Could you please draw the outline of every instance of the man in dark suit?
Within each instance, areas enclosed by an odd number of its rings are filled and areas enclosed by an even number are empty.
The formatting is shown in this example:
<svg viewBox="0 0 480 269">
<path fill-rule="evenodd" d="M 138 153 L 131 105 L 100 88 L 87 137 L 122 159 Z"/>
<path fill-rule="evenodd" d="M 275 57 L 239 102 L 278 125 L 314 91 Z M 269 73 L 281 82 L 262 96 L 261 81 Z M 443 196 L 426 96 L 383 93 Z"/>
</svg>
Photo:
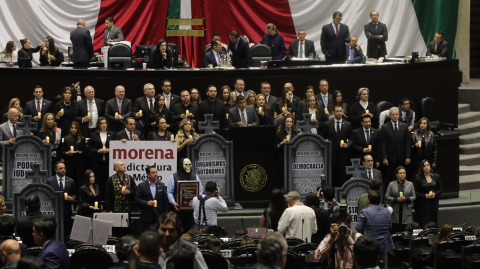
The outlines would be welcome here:
<svg viewBox="0 0 480 269">
<path fill-rule="evenodd" d="M 30 115 L 32 116 L 32 120 L 37 122 L 38 124 L 38 130 L 42 127 L 43 119 L 43 118 L 45 114 L 53 112 L 53 107 L 52 102 L 47 100 L 43 98 L 43 90 L 41 86 L 37 85 L 34 90 L 33 94 L 35 98 L 32 100 L 26 103 L 24 114 L 26 115 Z M 41 113 L 40 118 L 38 115 L 39 111 Z"/>
<path fill-rule="evenodd" d="M 258 265 L 255 269 L 273 269 L 278 268 L 283 269 L 286 265 L 288 245 L 283 235 L 277 232 L 273 232 L 265 236 L 259 241 L 258 248 Z"/>
<path fill-rule="evenodd" d="M 146 230 L 156 223 L 157 219 L 164 213 L 168 211 L 168 207 L 169 205 L 166 185 L 162 182 L 158 181 L 158 177 L 157 170 L 155 166 L 149 166 L 146 168 L 147 180 L 139 184 L 136 191 L 135 200 L 136 203 L 140 209 L 140 220 L 142 228 L 142 232 Z"/>
<path fill-rule="evenodd" d="M 125 89 L 122 85 L 118 85 L 115 89 L 115 94 L 116 98 L 111 98 L 113 99 L 108 100 L 106 104 L 105 115 L 109 124 L 109 130 L 116 133 L 123 129 L 124 124 L 123 123 L 126 118 L 133 116 L 133 104 L 131 100 L 125 97 Z"/>
<path fill-rule="evenodd" d="M 385 42 L 388 41 L 388 32 L 386 24 L 382 23 L 378 21 L 379 17 L 379 12 L 374 10 L 370 14 L 371 22 L 370 22 L 364 26 L 364 31 L 368 41 L 367 50 L 367 58 L 374 58 L 378 59 L 387 55 L 387 51 Z"/>
<path fill-rule="evenodd" d="M 332 99 L 332 95 L 328 93 L 329 87 L 327 80 L 323 79 L 322 79 L 319 84 L 320 93 L 317 95 L 316 96 L 319 101 L 323 102 L 324 108 L 325 108 L 329 109 L 330 107 L 333 103 Z"/>
<path fill-rule="evenodd" d="M 203 101 L 198 104 L 197 119 L 198 123 L 199 122 L 205 121 L 205 114 L 213 114 L 213 121 L 219 121 L 219 129 L 212 130 L 218 134 L 221 134 L 223 129 L 224 121 L 226 120 L 224 112 L 225 107 L 224 103 L 216 99 L 217 93 L 217 89 L 213 84 L 208 87 L 207 93 L 208 99 Z"/>
<path fill-rule="evenodd" d="M 211 65 L 215 67 L 220 63 L 222 57 L 226 54 L 222 49 L 222 45 L 220 41 L 221 40 L 214 39 L 211 43 L 212 50 L 204 54 L 203 63 L 204 68 L 208 67 L 209 64 L 213 64 Z"/>
<path fill-rule="evenodd" d="M 52 177 L 48 178 L 46 184 L 52 187 L 56 191 L 61 191 L 67 193 L 67 197 L 63 200 L 63 208 L 64 230 L 64 237 L 70 235 L 73 223 L 72 220 L 72 203 L 76 197 L 76 189 L 74 179 L 65 176 L 66 172 L 65 164 L 62 162 L 57 162 L 55 165 L 55 169 L 56 175 Z M 78 180 L 83 180 L 81 179 L 75 179 Z"/>
<path fill-rule="evenodd" d="M 114 21 L 113 17 L 107 17 L 105 20 L 106 29 L 104 32 L 104 46 L 106 46 L 108 41 L 109 42 L 117 42 L 124 41 L 124 37 L 121 28 L 118 27 L 114 25 Z"/>
<path fill-rule="evenodd" d="M 125 142 L 130 141 L 142 141 L 143 139 L 143 135 L 141 131 L 135 129 L 136 125 L 136 120 L 132 117 L 126 119 L 125 124 L 125 129 L 122 130 L 116 133 L 115 140 L 119 140 L 125 143 Z"/>
<path fill-rule="evenodd" d="M 198 112 L 198 105 L 190 103 L 190 94 L 188 90 L 184 90 L 180 92 L 181 98 L 181 102 L 175 105 L 170 109 L 172 114 L 173 126 L 173 133 L 177 133 L 179 127 L 182 120 L 186 118 L 190 118 L 195 128 L 196 128 L 197 121 L 196 117 Z M 188 110 L 188 115 L 187 113 Z"/>
<path fill-rule="evenodd" d="M 299 39 L 291 41 L 290 44 L 288 51 L 287 49 L 287 54 L 291 57 L 305 58 L 309 58 L 311 53 L 315 57 L 316 55 L 315 46 L 313 41 L 305 39 L 306 35 L 306 31 L 302 29 L 298 31 L 298 37 Z"/>
<path fill-rule="evenodd" d="M 162 81 L 162 86 L 161 86 L 165 100 L 165 106 L 171 110 L 175 104 L 181 103 L 180 97 L 179 96 L 172 93 L 171 92 L 172 88 L 171 81 L 167 79 L 166 79 Z"/>
<path fill-rule="evenodd" d="M 246 106 L 245 96 L 238 96 L 235 101 L 237 107 L 234 107 L 229 110 L 228 123 L 231 127 L 244 127 L 255 126 L 259 124 L 259 120 L 254 109 L 250 106 Z"/>
<path fill-rule="evenodd" d="M 13 240 L 17 241 L 15 237 L 14 238 L 15 229 L 17 225 L 17 223 L 13 216 L 9 215 L 2 215 L 4 216 L 0 216 L 0 244 L 7 240 L 13 239 Z M 21 257 L 27 256 L 28 254 L 27 246 L 23 243 L 19 243 L 21 253 Z"/>
<path fill-rule="evenodd" d="M 393 106 L 390 110 L 390 116 L 391 122 L 387 123 L 383 125 L 380 132 L 381 146 L 381 157 L 383 160 L 383 164 L 385 168 L 383 176 L 383 186 L 388 186 L 389 183 L 395 179 L 395 169 L 399 166 L 404 166 L 410 164 L 411 147 L 410 133 L 407 124 L 399 121 L 399 109 Z M 384 192 L 386 191 L 384 187 Z"/>
<path fill-rule="evenodd" d="M 364 155 L 363 158 L 363 164 L 366 168 L 365 171 L 362 172 L 361 177 L 362 178 L 369 180 L 377 178 L 378 179 L 382 180 L 382 184 L 383 182 L 383 178 L 380 170 L 373 168 L 374 166 L 374 161 L 372 156 L 370 155 Z"/>
<path fill-rule="evenodd" d="M 250 48 L 248 42 L 244 37 L 240 36 L 238 30 L 233 30 L 230 35 L 229 40 L 229 44 L 228 48 L 229 50 L 228 55 L 232 60 L 232 64 L 236 69 L 243 68 L 247 68 L 252 66 L 252 56 Z"/>
<path fill-rule="evenodd" d="M 345 55 L 345 43 L 350 42 L 349 26 L 340 23 L 342 19 L 342 13 L 336 10 L 333 14 L 333 22 L 325 25 L 322 27 L 321 38 L 321 49 L 325 56 L 326 62 L 330 64 L 339 64 L 344 63 L 346 58 Z"/>
<path fill-rule="evenodd" d="M 32 234 L 33 220 L 37 218 L 42 218 L 50 220 L 55 221 L 55 216 L 47 214 L 43 214 L 40 210 L 41 203 L 39 197 L 36 195 L 30 195 L 25 198 L 25 209 L 26 215 L 18 219 L 17 222 L 16 235 L 22 239 L 22 243 L 26 245 L 28 248 L 38 246 L 34 242 L 33 236 Z"/>
<path fill-rule="evenodd" d="M 363 158 L 363 156 L 368 154 L 372 156 L 377 168 L 379 167 L 381 159 L 380 155 L 381 147 L 380 135 L 378 130 L 371 127 L 371 118 L 367 115 L 363 115 L 361 123 L 363 127 L 354 130 L 353 135 L 354 144 L 355 158 Z"/>
<path fill-rule="evenodd" d="M 82 18 L 77 21 L 77 28 L 70 33 L 70 39 L 72 43 L 72 49 L 73 51 L 72 56 L 72 60 L 74 63 L 74 67 L 80 67 L 84 68 L 88 67 L 89 61 L 94 59 L 94 51 L 93 44 L 90 32 L 84 28 L 86 28 L 85 22 Z"/>
<path fill-rule="evenodd" d="M 350 149 L 353 145 L 352 132 L 352 128 L 350 123 L 342 119 L 343 109 L 341 106 L 334 106 L 334 112 L 335 118 L 326 122 L 324 128 L 322 129 L 321 136 L 325 139 L 327 139 L 332 142 L 332 179 L 331 181 L 333 186 L 337 187 L 341 187 L 347 179 L 345 167 L 350 163 Z"/>
<path fill-rule="evenodd" d="M 261 91 L 264 96 L 265 94 L 266 101 L 265 99 L 266 104 L 267 104 L 271 107 L 276 103 L 278 102 L 278 98 L 270 94 L 271 92 L 271 85 L 269 82 L 265 81 L 261 83 Z"/>
<path fill-rule="evenodd" d="M 146 125 L 146 124 L 151 112 L 151 110 L 154 106 L 155 100 L 155 88 L 153 84 L 149 83 L 146 83 L 143 88 L 144 92 L 144 96 L 140 97 L 135 100 L 135 102 L 132 115 L 135 117 L 136 121 L 139 121 L 142 125 Z M 142 131 L 145 132 L 145 130 Z M 149 128 L 144 128 L 147 129 Z"/>
<path fill-rule="evenodd" d="M 364 55 L 361 48 L 358 44 L 357 42 L 357 38 L 353 35 L 350 40 L 350 43 L 346 45 L 346 63 L 354 64 L 357 63 L 362 63 L 362 59 Z"/>
<path fill-rule="evenodd" d="M 38 255 L 39 258 L 42 259 L 46 266 L 47 267 L 53 269 L 70 269 L 70 260 L 68 252 L 66 246 L 62 242 L 55 238 L 55 231 L 57 227 L 56 223 L 50 220 L 42 219 L 35 219 L 33 227 L 33 234 L 34 240 L 36 244 L 43 247 L 42 251 Z"/>
<path fill-rule="evenodd" d="M 103 100 L 95 98 L 95 89 L 91 86 L 86 86 L 84 91 L 86 98 L 78 102 L 75 108 L 74 113 L 74 118 L 80 125 L 82 136 L 86 137 L 90 137 L 90 134 L 94 132 L 97 121 L 99 117 L 103 117 L 105 114 L 105 103 Z"/>
<path fill-rule="evenodd" d="M 442 31 L 438 31 L 435 35 L 434 41 L 431 41 L 428 46 L 426 56 L 430 56 L 433 58 L 444 57 L 448 58 L 449 56 L 448 52 L 449 48 L 448 42 L 444 40 L 444 34 Z"/>
</svg>

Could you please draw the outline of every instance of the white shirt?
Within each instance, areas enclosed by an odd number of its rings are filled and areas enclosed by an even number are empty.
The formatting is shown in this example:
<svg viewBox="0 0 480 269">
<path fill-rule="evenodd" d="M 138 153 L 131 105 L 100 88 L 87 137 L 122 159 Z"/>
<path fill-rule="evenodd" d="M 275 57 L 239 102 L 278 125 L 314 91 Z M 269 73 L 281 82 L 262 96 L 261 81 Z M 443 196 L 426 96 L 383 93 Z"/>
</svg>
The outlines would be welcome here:
<svg viewBox="0 0 480 269">
<path fill-rule="evenodd" d="M 243 96 L 244 96 L 244 92 L 239 92 L 235 90 L 236 96 L 242 95 Z"/>
<path fill-rule="evenodd" d="M 341 131 L 342 125 L 342 119 L 338 120 L 334 118 L 335 130 L 337 132 Z M 341 123 L 340 124 L 340 130 L 337 130 L 337 122 Z"/>
<path fill-rule="evenodd" d="M 163 94 L 165 98 L 167 108 L 170 108 L 171 94 L 171 93 L 168 95 L 167 96 L 164 92 Z M 149 99 L 147 96 L 147 102 L 149 106 L 149 107 L 151 110 L 149 102 L 151 101 L 148 101 L 153 99 Z"/>
<path fill-rule="evenodd" d="M 242 113 L 242 110 L 238 108 L 240 118 L 240 122 L 242 119 L 241 114 L 242 114 L 244 115 L 246 124 L 248 125 L 248 120 L 246 111 L 247 109 L 245 108 Z"/>
<path fill-rule="evenodd" d="M 107 132 L 99 132 L 102 144 L 105 146 L 107 139 Z"/>
<path fill-rule="evenodd" d="M 304 205 L 299 202 L 291 207 L 286 209 L 282 215 L 278 223 L 278 232 L 283 234 L 284 233 L 286 237 L 291 237 L 310 240 L 311 235 L 317 232 L 317 226 L 315 213 L 313 209 Z M 302 226 L 302 220 L 304 221 Z"/>
<path fill-rule="evenodd" d="M 385 110 L 380 113 L 379 122 L 380 125 L 378 126 L 382 126 L 385 122 L 386 118 L 390 117 L 389 116 L 389 110 Z M 413 115 L 411 123 L 409 127 L 412 129 L 414 128 L 415 120 L 415 113 L 413 110 Z M 400 118 L 405 118 L 406 114 L 406 113 L 402 111 L 402 117 Z"/>
<path fill-rule="evenodd" d="M 359 102 L 362 107 L 366 110 L 368 106 L 368 101 L 366 102 L 364 102 L 360 100 Z"/>
<path fill-rule="evenodd" d="M 126 139 L 130 141 L 130 132 L 132 134 L 132 138 L 133 140 L 133 135 L 136 133 L 132 132 L 131 132 L 125 128 L 125 132 L 126 132 L 128 138 Z"/>
<path fill-rule="evenodd" d="M 214 55 L 214 57 L 217 63 L 218 66 L 220 62 L 219 59 L 221 59 L 221 57 L 219 53 L 215 51 L 212 50 Z"/>
<path fill-rule="evenodd" d="M 305 39 L 302 43 L 299 39 L 298 52 L 298 57 L 300 58 L 304 58 L 305 56 Z M 300 54 L 300 50 L 301 52 L 300 48 L 303 46 L 302 54 Z"/>
<path fill-rule="evenodd" d="M 205 201 L 205 213 L 207 221 L 205 225 L 203 210 L 202 210 L 200 219 L 201 223 L 200 225 L 217 226 L 217 212 L 228 212 L 228 208 L 226 203 L 220 195 L 219 197 L 213 197 Z M 198 224 L 200 223 L 198 222 L 200 202 L 196 196 L 193 199 L 194 219 L 195 223 Z M 202 194 L 202 198 L 206 196 L 206 194 Z"/>
<path fill-rule="evenodd" d="M 11 56 L 10 57 L 6 57 L 5 54 L 0 54 L 0 61 L 2 62 L 6 62 L 10 63 L 17 62 L 18 58 L 18 56 L 17 51 L 13 51 Z"/>
<path fill-rule="evenodd" d="M 65 188 L 65 182 L 66 184 L 65 180 L 65 176 L 62 178 L 61 178 L 57 175 L 56 174 L 57 182 L 57 183 L 60 188 L 60 179 L 62 179 L 63 188 Z"/>
<path fill-rule="evenodd" d="M 95 98 L 91 101 L 92 106 L 91 119 L 95 127 L 95 125 L 97 121 L 99 116 L 98 113 L 96 105 Z M 90 100 L 87 99 L 87 111 L 91 111 L 89 110 L 90 106 Z M 86 112 L 89 113 L 91 112 Z"/>
<path fill-rule="evenodd" d="M 335 34 L 336 32 L 336 26 L 332 21 L 332 24 L 333 28 Z M 340 22 L 338 25 L 338 30 L 340 34 L 340 24 L 341 26 Z"/>
</svg>

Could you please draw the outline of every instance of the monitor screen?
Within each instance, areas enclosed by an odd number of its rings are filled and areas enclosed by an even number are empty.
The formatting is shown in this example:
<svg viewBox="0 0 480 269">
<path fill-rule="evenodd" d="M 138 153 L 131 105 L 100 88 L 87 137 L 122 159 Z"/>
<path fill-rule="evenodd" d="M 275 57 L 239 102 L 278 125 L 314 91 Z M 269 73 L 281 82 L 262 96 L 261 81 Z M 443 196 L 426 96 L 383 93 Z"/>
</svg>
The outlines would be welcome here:
<svg viewBox="0 0 480 269">
<path fill-rule="evenodd" d="M 144 62 L 149 62 L 151 52 L 155 46 L 156 45 L 137 45 L 135 49 L 135 56 L 136 60 L 143 59 Z"/>
</svg>

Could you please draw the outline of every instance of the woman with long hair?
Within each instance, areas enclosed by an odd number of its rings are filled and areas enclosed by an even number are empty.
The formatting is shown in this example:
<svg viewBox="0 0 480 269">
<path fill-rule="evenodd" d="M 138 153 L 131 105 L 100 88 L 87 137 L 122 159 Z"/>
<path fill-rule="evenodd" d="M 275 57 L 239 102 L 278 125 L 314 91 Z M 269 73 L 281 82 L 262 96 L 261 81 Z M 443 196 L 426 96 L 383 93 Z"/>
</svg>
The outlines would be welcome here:
<svg viewBox="0 0 480 269">
<path fill-rule="evenodd" d="M 343 96 L 341 91 L 339 90 L 335 90 L 332 95 L 332 105 L 328 108 L 329 114 L 334 114 L 334 108 L 337 104 L 338 105 L 342 106 L 343 110 L 343 114 L 342 118 L 346 120 L 348 119 L 348 104 L 343 101 Z"/>
<path fill-rule="evenodd" d="M 202 100 L 201 101 L 201 97 L 198 90 L 199 89 L 193 88 L 190 91 L 191 98 L 190 101 L 191 103 L 196 104 L 198 105 Z"/>
<path fill-rule="evenodd" d="M 16 43 L 15 45 L 14 41 L 9 41 L 6 46 L 4 50 L 1 52 L 0 53 L 0 62 L 4 62 L 13 63 L 17 62 L 18 56 L 16 50 Z"/>
<path fill-rule="evenodd" d="M 311 131 L 314 133 L 320 134 L 325 124 L 328 120 L 328 115 L 324 112 L 326 111 L 321 109 L 317 98 L 314 94 L 313 94 L 308 97 L 306 106 L 304 108 L 301 112 L 301 117 L 303 121 L 303 115 L 305 114 L 309 114 L 311 118 L 311 121 L 317 121 L 318 123 L 318 127 L 314 130 Z M 301 131 L 305 132 L 305 129 Z M 298 116 L 297 114 L 297 120 L 298 118 L 299 114 Z"/>
<path fill-rule="evenodd" d="M 254 91 L 250 90 L 248 90 L 245 95 L 246 105 L 255 108 L 256 100 L 256 93 Z"/>
<path fill-rule="evenodd" d="M 331 227 L 330 219 L 327 212 L 320 206 L 320 200 L 316 193 L 311 192 L 306 195 L 305 200 L 305 206 L 311 207 L 314 211 L 316 216 L 317 228 L 317 233 L 313 234 L 310 242 L 314 243 L 319 244 L 330 231 L 330 225 Z"/>
<path fill-rule="evenodd" d="M 303 112 L 306 107 L 308 107 L 308 100 L 310 96 L 315 95 L 314 92 L 314 87 L 312 86 L 308 86 L 305 88 L 305 92 L 304 97 L 297 105 L 296 112 L 296 120 L 303 120 Z M 323 102 L 319 102 L 318 105 L 319 105 L 319 109 L 325 112 L 325 108 Z"/>
<path fill-rule="evenodd" d="M 63 55 L 55 45 L 54 40 L 51 36 L 47 36 L 45 39 L 45 45 L 42 50 L 40 54 L 40 65 L 43 66 L 60 66 L 64 59 Z"/>
<path fill-rule="evenodd" d="M 80 125 L 76 121 L 70 122 L 68 135 L 65 136 L 63 145 L 63 149 L 66 171 L 66 175 L 71 178 L 76 179 L 82 178 L 84 174 L 86 167 L 85 161 L 86 151 L 86 145 L 85 138 L 81 135 Z M 75 186 L 78 191 L 82 184 L 80 180 L 75 181 Z"/>
<path fill-rule="evenodd" d="M 54 109 L 55 119 L 58 127 L 62 130 L 62 134 L 64 135 L 68 134 L 70 125 L 74 120 L 74 112 L 77 104 L 73 96 L 74 92 L 72 91 L 71 87 L 67 86 L 62 89 L 61 94 L 62 99 L 54 105 Z"/>
<path fill-rule="evenodd" d="M 412 214 L 412 203 L 414 203 L 416 199 L 415 189 L 413 183 L 407 180 L 406 179 L 406 169 L 402 166 L 400 166 L 395 169 L 396 180 L 390 182 L 386 191 L 385 200 L 390 204 L 393 209 L 392 218 L 391 216 L 392 225 L 392 229 L 393 233 L 402 232 L 405 230 L 405 226 L 409 223 L 413 221 Z"/>
<path fill-rule="evenodd" d="M 51 113 L 47 113 L 43 118 L 42 126 L 37 134 L 38 137 L 45 143 L 51 144 L 52 167 L 55 168 L 55 163 L 61 160 L 63 161 L 62 142 L 62 132 L 60 128 L 57 128 L 54 119 L 54 115 Z M 55 172 L 55 169 L 51 170 Z"/>
<path fill-rule="evenodd" d="M 90 136 L 87 145 L 88 150 L 91 155 L 91 158 L 89 158 L 89 167 L 91 167 L 96 176 L 97 181 L 100 188 L 100 195 L 103 201 L 105 190 L 106 182 L 109 175 L 109 151 L 110 153 L 109 145 L 110 141 L 115 139 L 115 133 L 108 130 L 108 120 L 104 117 L 99 117 L 96 123 L 95 130 Z"/>
<path fill-rule="evenodd" d="M 277 118 L 277 116 L 281 115 L 285 116 L 293 114 L 294 117 L 295 115 L 294 109 L 292 104 L 293 98 L 293 92 L 288 89 L 283 91 L 282 95 L 278 100 L 278 102 L 273 105 L 274 117 L 275 118 Z"/>
<path fill-rule="evenodd" d="M 175 141 L 171 139 L 174 135 L 172 133 L 167 130 L 167 125 L 168 126 L 166 121 L 165 118 L 161 118 L 159 117 L 156 122 L 157 130 L 149 133 L 148 134 L 146 141 L 170 141 L 175 142 Z"/>
<path fill-rule="evenodd" d="M 280 189 L 276 188 L 271 193 L 269 202 L 269 206 L 262 214 L 260 221 L 260 227 L 265 227 L 272 230 L 277 231 L 278 226 L 278 222 L 284 211 L 287 209 L 288 205 L 286 200 Z"/>
<path fill-rule="evenodd" d="M 367 115 L 371 117 L 371 123 L 372 127 L 377 128 L 379 122 L 375 104 L 369 101 L 369 88 L 359 88 L 357 95 L 358 102 L 353 104 L 350 109 L 349 114 L 349 120 L 352 125 L 353 130 L 357 129 L 361 127 L 362 116 Z"/>
<path fill-rule="evenodd" d="M 180 160 L 184 158 L 187 158 L 187 152 L 186 145 L 195 141 L 199 136 L 195 131 L 192 120 L 188 118 L 186 118 L 181 121 L 177 135 L 175 140 L 177 141 L 177 159 Z"/>
<path fill-rule="evenodd" d="M 102 211 L 100 204 L 101 199 L 100 192 L 99 184 L 95 184 L 95 175 L 93 171 L 88 168 L 84 173 L 83 178 L 84 180 L 82 185 L 79 190 L 79 206 L 78 215 L 93 218 L 93 213 Z M 98 202 L 97 207 L 95 207 L 95 202 Z M 80 181 L 79 177 L 76 181 Z"/>
<path fill-rule="evenodd" d="M 283 120 L 279 127 L 279 130 L 275 138 L 274 148 L 276 151 L 278 159 L 277 160 L 279 167 L 284 167 L 284 145 L 289 144 L 291 140 L 292 140 L 302 132 L 296 129 L 295 117 L 292 115 L 286 115 Z M 277 187 L 282 187 L 284 178 L 284 169 L 279 169 L 280 172 L 279 175 L 280 180 L 277 181 Z"/>
<path fill-rule="evenodd" d="M 9 103 L 8 107 L 7 107 L 3 117 L 3 122 L 6 122 L 8 119 L 8 112 L 10 109 L 11 108 L 16 108 L 19 112 L 19 117 L 18 122 L 22 122 L 23 120 L 23 109 L 20 104 L 21 103 L 19 98 L 12 98 Z"/>
<path fill-rule="evenodd" d="M 415 214 L 417 222 L 424 228 L 427 223 L 432 222 L 438 223 L 438 216 L 439 198 L 443 191 L 442 183 L 439 174 L 435 174 L 429 161 L 425 159 L 421 161 L 416 177 L 414 181 L 414 186 L 416 194 L 415 210 L 416 214 Z"/>
<path fill-rule="evenodd" d="M 30 40 L 25 38 L 26 39 L 21 39 L 20 42 L 22 47 L 18 52 L 18 58 L 27 58 L 32 59 L 32 54 L 37 52 L 41 50 L 41 49 L 44 45 L 43 43 L 38 45 L 36 48 L 33 48 L 32 49 Z"/>
<path fill-rule="evenodd" d="M 156 129 L 157 120 L 160 118 L 164 118 L 166 121 L 167 125 L 167 129 L 170 128 L 170 124 L 172 123 L 172 115 L 171 110 L 169 110 L 166 106 L 165 100 L 165 96 L 163 94 L 159 94 L 161 95 L 156 96 L 154 105 L 148 118 L 147 117 L 147 121 L 146 125 L 149 126 L 149 130 L 155 131 L 157 128 Z"/>
<path fill-rule="evenodd" d="M 432 132 L 430 127 L 430 123 L 428 119 L 424 117 L 419 120 L 411 137 L 413 146 L 412 153 L 412 162 L 414 171 L 418 171 L 420 166 L 420 162 L 424 160 L 428 160 L 431 167 L 435 169 L 437 158 L 437 144 L 434 133 Z"/>
<path fill-rule="evenodd" d="M 271 108 L 266 102 L 266 98 L 264 94 L 258 94 L 256 97 L 257 103 L 256 101 L 255 109 L 257 113 L 259 120 L 259 125 L 273 125 L 273 112 Z"/>
<path fill-rule="evenodd" d="M 153 68 L 171 68 L 172 64 L 173 54 L 170 48 L 168 48 L 167 41 L 164 39 L 160 39 L 157 43 L 155 47 L 152 51 L 152 58 L 150 62 L 150 67 Z"/>
<path fill-rule="evenodd" d="M 228 107 L 228 109 L 229 109 L 235 106 L 235 104 L 233 98 L 231 98 L 231 88 L 227 85 L 223 85 L 220 90 L 220 94 L 217 96 L 217 100 L 218 100 L 224 103 L 226 108 Z"/>
</svg>

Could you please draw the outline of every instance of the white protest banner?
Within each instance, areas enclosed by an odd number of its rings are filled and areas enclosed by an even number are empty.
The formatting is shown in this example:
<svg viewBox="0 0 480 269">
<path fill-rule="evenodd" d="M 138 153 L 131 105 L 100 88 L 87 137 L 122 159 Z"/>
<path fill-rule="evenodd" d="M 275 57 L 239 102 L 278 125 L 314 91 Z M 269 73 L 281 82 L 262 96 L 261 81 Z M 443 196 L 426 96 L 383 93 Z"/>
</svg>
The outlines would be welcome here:
<svg viewBox="0 0 480 269">
<path fill-rule="evenodd" d="M 110 141 L 110 155 L 109 163 L 110 169 L 109 176 L 115 175 L 114 164 L 117 161 L 122 161 L 126 167 L 126 174 L 130 175 L 135 181 L 137 185 L 147 179 L 145 170 L 147 167 L 152 165 L 156 167 L 158 172 L 158 180 L 167 184 L 169 178 L 172 174 L 177 172 L 177 143 L 168 141 L 127 141 L 126 143 L 119 141 Z"/>
</svg>

